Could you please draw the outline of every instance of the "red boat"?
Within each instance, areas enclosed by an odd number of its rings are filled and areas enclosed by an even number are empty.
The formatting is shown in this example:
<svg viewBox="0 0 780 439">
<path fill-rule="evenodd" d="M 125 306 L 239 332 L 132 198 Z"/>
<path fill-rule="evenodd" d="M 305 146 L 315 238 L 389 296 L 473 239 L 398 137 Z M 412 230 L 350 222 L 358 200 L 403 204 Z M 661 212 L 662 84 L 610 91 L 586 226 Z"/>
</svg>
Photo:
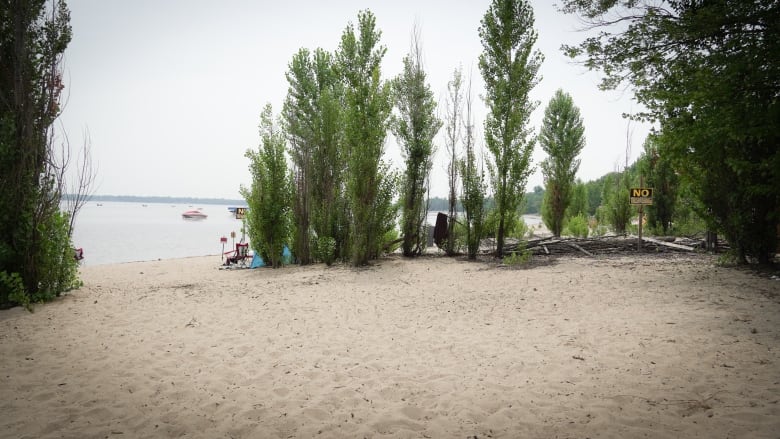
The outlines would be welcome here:
<svg viewBox="0 0 780 439">
<path fill-rule="evenodd" d="M 207 215 L 198 210 L 189 210 L 182 213 L 182 217 L 185 219 L 203 219 L 207 218 Z"/>
</svg>

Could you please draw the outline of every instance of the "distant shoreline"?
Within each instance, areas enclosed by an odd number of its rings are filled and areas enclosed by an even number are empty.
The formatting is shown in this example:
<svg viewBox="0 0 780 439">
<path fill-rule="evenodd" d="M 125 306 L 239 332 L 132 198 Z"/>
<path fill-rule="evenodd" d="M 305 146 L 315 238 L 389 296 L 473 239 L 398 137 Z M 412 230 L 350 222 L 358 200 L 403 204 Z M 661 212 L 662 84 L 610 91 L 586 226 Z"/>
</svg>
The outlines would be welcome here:
<svg viewBox="0 0 780 439">
<path fill-rule="evenodd" d="M 187 197 L 146 196 L 110 195 L 93 195 L 88 198 L 88 202 L 131 202 L 150 203 L 173 204 L 200 204 L 223 205 L 229 205 L 246 206 L 246 201 L 242 199 L 207 198 Z M 73 195 L 67 194 L 62 197 L 66 200 Z"/>
</svg>

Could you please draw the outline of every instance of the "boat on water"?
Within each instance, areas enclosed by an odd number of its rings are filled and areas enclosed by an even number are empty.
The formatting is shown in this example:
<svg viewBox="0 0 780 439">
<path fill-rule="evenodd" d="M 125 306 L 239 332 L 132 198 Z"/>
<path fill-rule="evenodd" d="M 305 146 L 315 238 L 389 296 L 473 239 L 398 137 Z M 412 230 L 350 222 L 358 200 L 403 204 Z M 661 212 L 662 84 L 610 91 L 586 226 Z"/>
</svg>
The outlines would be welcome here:
<svg viewBox="0 0 780 439">
<path fill-rule="evenodd" d="M 202 212 L 198 210 L 189 210 L 182 213 L 182 217 L 185 219 L 203 219 L 207 218 L 207 215 Z"/>
</svg>

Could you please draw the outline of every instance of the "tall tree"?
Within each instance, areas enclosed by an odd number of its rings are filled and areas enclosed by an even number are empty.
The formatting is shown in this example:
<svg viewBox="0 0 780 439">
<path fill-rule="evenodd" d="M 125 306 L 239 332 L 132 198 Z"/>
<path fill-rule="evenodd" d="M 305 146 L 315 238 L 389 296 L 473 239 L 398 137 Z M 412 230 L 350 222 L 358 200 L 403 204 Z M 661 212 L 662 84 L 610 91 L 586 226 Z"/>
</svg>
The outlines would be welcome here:
<svg viewBox="0 0 780 439">
<path fill-rule="evenodd" d="M 293 57 L 289 64 L 286 76 L 289 86 L 282 113 L 289 142 L 289 150 L 293 166 L 293 184 L 295 189 L 293 193 L 293 210 L 295 235 L 293 249 L 300 264 L 305 265 L 311 263 L 310 238 L 312 200 L 312 191 L 317 182 L 313 180 L 313 157 L 317 142 L 317 120 L 320 116 L 317 105 L 319 92 L 309 50 L 302 48 Z"/>
<path fill-rule="evenodd" d="M 463 122 L 462 109 L 463 103 L 462 80 L 462 67 L 454 70 L 452 80 L 447 84 L 446 113 L 445 144 L 449 161 L 447 165 L 449 190 L 448 199 L 449 214 L 448 221 L 448 237 L 445 250 L 448 255 L 453 255 L 455 251 L 454 229 L 457 219 L 457 194 L 459 161 L 457 151 L 457 146 L 461 140 L 461 134 Z"/>
<path fill-rule="evenodd" d="M 662 144 L 676 171 L 690 183 L 701 203 L 701 214 L 710 225 L 724 234 L 743 262 L 749 254 L 761 262 L 768 262 L 776 247 L 776 226 L 780 219 L 780 122 L 780 53 L 780 4 L 776 1 L 752 0 L 716 0 L 704 2 L 604 1 L 564 0 L 563 12 L 578 13 L 587 19 L 591 27 L 602 31 L 577 46 L 564 48 L 569 55 L 583 60 L 586 66 L 603 72 L 602 88 L 609 89 L 628 83 L 634 87 L 636 99 L 648 109 L 642 116 L 659 123 L 663 139 Z"/>
<path fill-rule="evenodd" d="M 464 145 L 464 156 L 459 163 L 463 189 L 462 199 L 461 199 L 465 215 L 466 241 L 468 258 L 474 260 L 479 250 L 480 241 L 483 235 L 483 226 L 485 218 L 485 191 L 484 172 L 477 164 L 474 126 L 472 109 L 471 76 L 469 82 L 465 98 L 465 111 L 463 125 L 465 129 L 463 141 Z"/>
<path fill-rule="evenodd" d="M 646 186 L 654 189 L 652 205 L 647 206 L 647 223 L 651 230 L 665 234 L 671 231 L 678 194 L 678 178 L 671 166 L 670 161 L 662 154 L 658 136 L 650 135 L 645 141 L 643 154 L 637 162 L 638 172 L 645 177 Z"/>
<path fill-rule="evenodd" d="M 416 26 L 412 33 L 411 51 L 403 60 L 404 70 L 393 82 L 394 96 L 398 114 L 392 121 L 392 131 L 400 142 L 405 160 L 405 167 L 401 192 L 402 213 L 401 220 L 401 232 L 403 236 L 402 249 L 404 256 L 419 256 L 425 248 L 427 237 L 424 228 L 428 210 L 425 201 L 432 162 L 432 157 L 435 149 L 433 139 L 443 124 L 436 116 L 436 102 L 426 80 L 422 57 L 422 51 L 419 30 Z"/>
<path fill-rule="evenodd" d="M 571 190 L 581 161 L 577 157 L 585 146 L 584 130 L 583 121 L 578 107 L 575 106 L 570 95 L 558 89 L 546 108 L 539 137 L 539 142 L 542 148 L 548 155 L 541 165 L 546 187 L 542 214 L 546 227 L 556 236 L 560 236 L 564 226 L 565 214 L 571 199 Z"/>
<path fill-rule="evenodd" d="M 0 112 L 0 202 L 3 212 L 0 216 L 0 307 L 12 302 L 25 304 L 53 298 L 77 283 L 77 274 L 70 241 L 70 214 L 60 210 L 66 162 L 54 149 L 54 123 L 60 112 L 60 99 L 63 88 L 61 62 L 63 54 L 71 39 L 70 14 L 64 1 L 47 2 L 42 0 L 2 0 L 0 6 Z"/>
<path fill-rule="evenodd" d="M 570 201 L 567 207 L 565 215 L 567 219 L 576 216 L 581 215 L 586 218 L 588 217 L 589 208 L 588 193 L 586 185 L 579 179 L 577 179 L 572 188 Z"/>
<path fill-rule="evenodd" d="M 529 94 L 538 81 L 537 74 L 543 58 L 539 51 L 532 51 L 537 38 L 532 7 L 526 0 L 493 0 L 482 20 L 479 33 L 484 48 L 479 60 L 479 65 L 485 84 L 485 101 L 489 110 L 485 123 L 485 143 L 493 158 L 490 170 L 498 217 L 497 244 L 497 256 L 502 257 L 507 220 L 515 215 L 521 203 L 528 177 L 532 171 L 531 158 L 535 141 L 532 131 L 528 124 L 532 112 L 538 104 L 530 99 Z"/>
<path fill-rule="evenodd" d="M 302 48 L 293 56 L 286 75 L 289 86 L 282 113 L 289 142 L 289 150 L 292 161 L 294 179 L 293 212 L 295 220 L 295 252 L 300 263 L 305 265 L 311 261 L 312 251 L 309 247 L 314 235 L 320 238 L 333 238 L 337 253 L 343 248 L 346 237 L 342 232 L 344 220 L 343 188 L 340 180 L 344 169 L 344 158 L 339 147 L 341 134 L 340 125 L 340 86 L 331 55 L 323 49 L 317 49 L 313 52 Z"/>
<path fill-rule="evenodd" d="M 375 257 L 387 225 L 388 214 L 383 209 L 390 208 L 382 194 L 388 193 L 387 175 L 379 172 L 392 105 L 390 84 L 381 79 L 381 62 L 387 49 L 379 44 L 381 33 L 376 27 L 376 18 L 369 10 L 358 12 L 357 31 L 351 22 L 343 32 L 340 45 L 336 55 L 339 70 L 345 83 L 344 146 L 347 158 L 346 192 L 351 215 L 350 222 L 351 259 L 354 266 L 366 265 L 371 258 Z"/>
<path fill-rule="evenodd" d="M 250 161 L 250 171 L 253 179 L 250 188 L 241 187 L 241 194 L 246 199 L 249 210 L 247 216 L 248 231 L 253 248 L 275 269 L 281 266 L 283 249 L 290 237 L 292 221 L 291 214 L 292 195 L 291 182 L 285 155 L 285 134 L 274 121 L 271 104 L 267 104 L 261 113 L 260 132 L 261 142 L 257 151 L 247 150 L 245 155 Z"/>
</svg>

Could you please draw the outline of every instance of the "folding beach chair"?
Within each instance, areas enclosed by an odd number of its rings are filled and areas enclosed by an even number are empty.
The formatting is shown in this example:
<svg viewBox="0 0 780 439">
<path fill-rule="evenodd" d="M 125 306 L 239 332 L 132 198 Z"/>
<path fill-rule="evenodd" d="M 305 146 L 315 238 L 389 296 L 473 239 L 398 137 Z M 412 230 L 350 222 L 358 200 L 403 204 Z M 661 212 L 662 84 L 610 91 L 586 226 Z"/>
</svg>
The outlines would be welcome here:
<svg viewBox="0 0 780 439">
<path fill-rule="evenodd" d="M 236 243 L 236 250 L 225 253 L 227 257 L 224 265 L 228 266 L 232 264 L 236 264 L 245 268 L 249 257 L 248 253 L 249 245 L 248 243 Z"/>
</svg>

